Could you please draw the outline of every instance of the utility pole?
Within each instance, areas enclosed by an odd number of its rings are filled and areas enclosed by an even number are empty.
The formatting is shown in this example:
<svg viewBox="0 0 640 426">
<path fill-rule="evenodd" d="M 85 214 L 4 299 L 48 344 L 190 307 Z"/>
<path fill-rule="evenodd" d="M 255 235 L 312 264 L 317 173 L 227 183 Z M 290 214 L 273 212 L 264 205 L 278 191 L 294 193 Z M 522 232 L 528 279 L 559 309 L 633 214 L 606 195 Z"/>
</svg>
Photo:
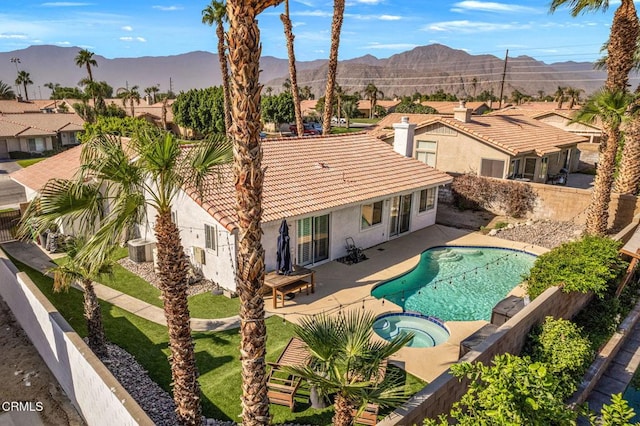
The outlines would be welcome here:
<svg viewBox="0 0 640 426">
<path fill-rule="evenodd" d="M 19 73 L 18 64 L 21 63 L 20 58 L 15 57 L 11 57 L 13 58 L 10 58 L 10 62 L 15 64 L 17 76 L 19 77 Z M 16 83 L 16 87 L 18 95 L 18 96 L 22 96 L 21 95 L 20 85 Z"/>
<path fill-rule="evenodd" d="M 503 73 L 502 75 L 500 92 L 499 105 L 499 109 L 503 108 L 502 107 L 503 97 L 503 93 L 505 80 L 507 67 L 508 55 L 508 50 L 507 48 L 504 63 Z"/>
<path fill-rule="evenodd" d="M 170 76 L 169 81 L 169 89 L 167 95 L 167 96 L 171 96 L 173 93 L 173 88 L 172 79 Z"/>
</svg>

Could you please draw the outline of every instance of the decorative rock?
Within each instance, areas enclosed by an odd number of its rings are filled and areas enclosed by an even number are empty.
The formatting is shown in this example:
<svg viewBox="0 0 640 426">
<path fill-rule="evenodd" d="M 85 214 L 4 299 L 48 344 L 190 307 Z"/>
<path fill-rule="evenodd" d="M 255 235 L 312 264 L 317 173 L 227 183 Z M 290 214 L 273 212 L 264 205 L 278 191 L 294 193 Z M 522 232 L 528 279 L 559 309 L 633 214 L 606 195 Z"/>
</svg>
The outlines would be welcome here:
<svg viewBox="0 0 640 426">
<path fill-rule="evenodd" d="M 514 228 L 514 224 L 510 223 L 509 223 L 506 228 L 508 229 L 512 229 Z"/>
<path fill-rule="evenodd" d="M 490 236 L 496 236 L 498 234 L 498 230 L 496 229 L 491 229 L 488 234 Z"/>
<path fill-rule="evenodd" d="M 545 220 L 543 221 L 527 221 L 527 226 L 523 226 L 511 228 L 509 227 L 498 230 L 497 235 L 499 238 L 531 244 L 551 249 L 565 242 L 574 240 L 582 234 L 583 230 L 582 226 L 569 222 L 562 222 Z"/>
</svg>

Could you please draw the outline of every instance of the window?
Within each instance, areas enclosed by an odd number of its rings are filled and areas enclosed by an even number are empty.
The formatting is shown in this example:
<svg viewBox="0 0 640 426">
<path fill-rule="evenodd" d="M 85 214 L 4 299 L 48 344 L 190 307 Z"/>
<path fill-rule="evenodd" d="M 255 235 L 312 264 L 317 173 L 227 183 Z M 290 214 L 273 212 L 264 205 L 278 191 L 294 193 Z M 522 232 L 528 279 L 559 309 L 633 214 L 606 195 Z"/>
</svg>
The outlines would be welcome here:
<svg viewBox="0 0 640 426">
<path fill-rule="evenodd" d="M 510 179 L 514 179 L 518 177 L 519 177 L 520 169 L 520 159 L 512 159 L 510 163 L 509 171 L 508 174 L 508 178 Z"/>
<path fill-rule="evenodd" d="M 30 138 L 28 139 L 29 151 L 32 152 L 41 152 L 45 151 L 45 146 L 44 139 L 42 138 Z"/>
<path fill-rule="evenodd" d="M 215 226 L 213 226 L 205 224 L 204 226 L 205 232 L 205 248 L 213 250 L 217 250 L 216 238 L 217 234 Z"/>
<path fill-rule="evenodd" d="M 419 212 L 424 212 L 432 209 L 435 207 L 436 191 L 437 188 L 433 187 L 432 188 L 428 188 L 420 191 Z"/>
<path fill-rule="evenodd" d="M 437 142 L 431 141 L 418 140 L 416 148 L 416 159 L 434 168 L 436 164 L 436 154 Z"/>
<path fill-rule="evenodd" d="M 538 179 L 544 182 L 547 178 L 548 166 L 549 158 L 544 156 L 541 160 L 541 164 L 540 169 L 538 175 Z"/>
<path fill-rule="evenodd" d="M 382 223 L 382 215 L 383 201 L 379 201 L 371 204 L 362 205 L 361 210 L 361 229 L 365 229 L 378 224 Z"/>
<path fill-rule="evenodd" d="M 481 164 L 480 176 L 488 177 L 501 178 L 503 177 L 504 169 L 504 161 L 500 160 L 482 159 Z"/>
</svg>

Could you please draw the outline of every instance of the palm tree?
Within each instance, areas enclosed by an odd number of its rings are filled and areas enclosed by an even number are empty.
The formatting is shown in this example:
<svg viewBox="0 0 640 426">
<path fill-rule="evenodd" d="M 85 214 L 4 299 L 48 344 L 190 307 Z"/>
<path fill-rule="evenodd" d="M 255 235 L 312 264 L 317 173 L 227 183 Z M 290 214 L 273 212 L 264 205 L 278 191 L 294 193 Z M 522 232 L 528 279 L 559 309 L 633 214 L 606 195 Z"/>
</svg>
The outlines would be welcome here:
<svg viewBox="0 0 640 426">
<path fill-rule="evenodd" d="M 125 108 L 128 101 L 129 103 L 131 113 L 131 117 L 135 117 L 134 101 L 139 105 L 141 96 L 138 90 L 139 86 L 135 85 L 128 89 L 120 89 L 118 96 L 122 99 L 122 103 Z"/>
<path fill-rule="evenodd" d="M 352 100 L 346 100 L 342 105 L 342 111 L 344 114 L 345 119 L 346 117 L 346 128 L 348 129 L 350 126 L 350 119 L 354 117 L 355 117 L 358 112 L 358 108 L 356 102 Z"/>
<path fill-rule="evenodd" d="M 200 186 L 205 176 L 230 159 L 230 146 L 225 140 L 213 139 L 201 143 L 184 152 L 178 139 L 172 134 L 148 127 L 137 130 L 125 149 L 119 137 L 98 134 L 84 144 L 81 156 L 82 166 L 76 185 L 80 190 L 92 185 L 102 190 L 102 199 L 83 203 L 78 190 L 47 194 L 48 199 L 56 195 L 67 202 L 59 204 L 59 211 L 46 211 L 49 216 L 62 215 L 77 219 L 74 223 L 99 223 L 98 229 L 74 258 L 83 265 L 103 259 L 115 240 L 121 239 L 135 224 L 141 223 L 147 211 L 156 211 L 154 230 L 157 243 L 157 257 L 164 310 L 168 329 L 173 392 L 177 415 L 182 425 L 201 425 L 200 395 L 187 299 L 187 259 L 180 240 L 180 232 L 171 216 L 173 201 L 181 187 L 188 185 Z M 109 212 L 101 221 L 96 210 L 103 199 L 109 206 Z"/>
<path fill-rule="evenodd" d="M 638 92 L 636 92 L 634 100 L 627 110 L 626 120 L 622 124 L 622 130 L 624 141 L 618 172 L 615 179 L 614 186 L 614 191 L 623 194 L 636 195 L 640 185 L 640 118 L 638 115 L 640 104 L 639 106 Z"/>
<path fill-rule="evenodd" d="M 0 81 L 0 99 L 5 100 L 15 99 L 15 93 L 12 89 L 11 86 L 5 83 L 1 80 Z"/>
<path fill-rule="evenodd" d="M 331 130 L 331 122 L 334 93 L 334 87 L 336 83 L 338 58 L 338 53 L 341 29 L 344 16 L 345 0 L 334 0 L 334 10 L 332 22 L 330 55 L 328 63 L 327 82 L 325 92 L 325 106 L 323 114 L 323 134 L 328 135 Z"/>
<path fill-rule="evenodd" d="M 569 87 L 566 90 L 566 94 L 568 95 L 569 99 L 569 109 L 571 110 L 574 106 L 576 103 L 580 102 L 580 95 L 583 91 L 582 89 Z"/>
<path fill-rule="evenodd" d="M 260 69 L 259 61 L 261 53 L 260 34 L 256 18 L 267 7 L 279 5 L 283 0 L 227 0 L 227 13 L 230 25 L 228 36 L 232 94 L 235 101 L 232 108 L 233 124 L 230 132 L 234 142 L 234 167 L 236 198 L 236 209 L 238 216 L 238 235 L 236 281 L 238 294 L 240 299 L 241 339 L 240 347 L 242 386 L 242 422 L 244 426 L 265 425 L 269 423 L 269 405 L 267 393 L 265 356 L 266 352 L 266 332 L 264 304 L 261 291 L 264 281 L 264 250 L 261 244 L 262 193 L 264 174 L 260 141 L 260 99 L 261 85 L 259 81 Z"/>
<path fill-rule="evenodd" d="M 97 61 L 93 57 L 94 53 L 86 49 L 80 50 L 75 58 L 75 64 L 79 67 L 86 67 L 87 72 L 89 80 L 93 81 L 92 71 L 91 67 L 97 67 Z"/>
<path fill-rule="evenodd" d="M 364 93 L 366 98 L 370 100 L 370 114 L 369 118 L 373 118 L 375 114 L 375 110 L 377 105 L 377 101 L 378 93 L 381 97 L 385 95 L 372 83 L 368 83 L 366 87 Z"/>
<path fill-rule="evenodd" d="M 557 108 L 558 109 L 562 109 L 563 102 L 566 100 L 565 88 L 559 86 L 554 94 L 554 99 L 557 103 L 558 101 Z"/>
<path fill-rule="evenodd" d="M 151 86 L 150 89 L 153 103 L 155 104 L 157 100 L 157 95 L 160 90 L 159 85 L 160 84 L 158 84 Z"/>
<path fill-rule="evenodd" d="M 311 354 L 311 365 L 304 367 L 293 367 L 288 370 L 292 373 L 307 380 L 311 386 L 315 386 L 324 395 L 335 394 L 333 425 L 346 426 L 353 424 L 354 418 L 362 412 L 368 403 L 373 403 L 391 407 L 399 405 L 405 397 L 398 375 L 387 374 L 382 381 L 380 364 L 408 343 L 413 338 L 413 334 L 399 334 L 390 341 L 372 340 L 374 314 L 356 309 L 341 315 L 320 314 L 315 317 L 304 317 L 299 324 L 294 326 L 295 332 L 306 344 Z"/>
<path fill-rule="evenodd" d="M 598 119 L 602 122 L 603 132 L 601 145 L 608 148 L 612 145 L 618 146 L 617 142 L 620 138 L 620 126 L 625 118 L 625 114 L 632 98 L 630 94 L 622 91 L 611 92 L 603 89 L 592 96 L 576 114 L 574 121 L 593 123 Z M 586 232 L 593 235 L 604 235 L 607 229 L 609 216 L 608 207 L 611 196 L 611 189 L 614 178 L 616 150 L 605 149 L 601 151 L 590 204 L 587 210 Z M 612 138 L 615 142 L 610 144 L 608 138 Z"/>
<path fill-rule="evenodd" d="M 15 83 L 17 85 L 23 85 L 25 93 L 25 100 L 29 100 L 27 89 L 27 85 L 29 85 L 33 84 L 33 82 L 30 77 L 29 73 L 23 70 L 22 70 L 18 72 L 17 80 L 16 78 Z"/>
<path fill-rule="evenodd" d="M 633 68 L 637 43 L 640 32 L 640 26 L 633 0 L 622 0 L 614 15 L 607 47 L 607 56 L 606 60 L 607 76 L 605 83 L 605 88 L 612 97 L 618 92 L 624 92 L 628 91 L 629 72 Z M 610 132 L 602 138 L 600 148 L 601 153 L 590 203 L 588 207 L 586 229 L 587 233 L 604 234 L 607 228 L 609 215 L 608 208 L 611 195 L 616 154 L 618 150 L 620 133 L 618 128 L 612 127 L 616 124 L 612 122 L 604 127 Z M 585 11 L 605 9 L 609 6 L 609 0 L 553 0 L 551 6 L 552 12 L 562 5 L 569 4 L 573 17 Z M 604 186 L 599 189 L 598 185 Z"/>
<path fill-rule="evenodd" d="M 287 41 L 287 46 L 289 65 L 289 72 L 290 86 L 294 105 L 294 109 L 296 124 L 297 135 L 303 135 L 304 133 L 303 119 L 301 111 L 300 99 L 300 95 L 298 91 L 296 66 L 295 62 L 294 43 L 294 36 L 292 30 L 292 25 L 289 14 L 289 0 L 284 0 L 285 8 L 284 13 L 279 16 L 283 24 L 285 36 Z"/>
<path fill-rule="evenodd" d="M 224 24 L 227 20 L 226 7 L 223 1 L 218 1 L 212 0 L 210 4 L 202 12 L 202 23 L 210 25 L 216 24 L 216 34 L 218 39 L 217 48 L 220 67 L 223 84 L 223 92 L 225 123 L 226 134 L 229 135 L 232 123 L 231 108 L 230 83 L 225 43 L 225 37 Z"/>
</svg>

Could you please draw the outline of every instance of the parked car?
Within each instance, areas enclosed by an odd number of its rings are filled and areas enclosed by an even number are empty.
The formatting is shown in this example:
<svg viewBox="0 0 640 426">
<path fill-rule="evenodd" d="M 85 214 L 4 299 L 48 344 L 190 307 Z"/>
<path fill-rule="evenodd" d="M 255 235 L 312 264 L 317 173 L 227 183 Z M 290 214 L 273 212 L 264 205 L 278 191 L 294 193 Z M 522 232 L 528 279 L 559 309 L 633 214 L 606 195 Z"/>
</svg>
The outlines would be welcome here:
<svg viewBox="0 0 640 426">
<path fill-rule="evenodd" d="M 320 123 L 314 122 L 308 123 L 313 126 L 313 128 L 319 133 L 317 134 L 322 134 L 322 125 Z"/>
<path fill-rule="evenodd" d="M 304 128 L 304 132 L 303 135 L 306 136 L 319 135 L 323 131 L 319 130 L 319 132 L 313 125 L 313 123 L 303 123 Z M 294 123 L 289 126 L 289 129 L 292 133 L 297 135 L 297 127 Z"/>
<path fill-rule="evenodd" d="M 346 119 L 342 117 L 339 119 L 336 117 L 332 117 L 331 122 L 333 124 L 346 124 Z"/>
</svg>

